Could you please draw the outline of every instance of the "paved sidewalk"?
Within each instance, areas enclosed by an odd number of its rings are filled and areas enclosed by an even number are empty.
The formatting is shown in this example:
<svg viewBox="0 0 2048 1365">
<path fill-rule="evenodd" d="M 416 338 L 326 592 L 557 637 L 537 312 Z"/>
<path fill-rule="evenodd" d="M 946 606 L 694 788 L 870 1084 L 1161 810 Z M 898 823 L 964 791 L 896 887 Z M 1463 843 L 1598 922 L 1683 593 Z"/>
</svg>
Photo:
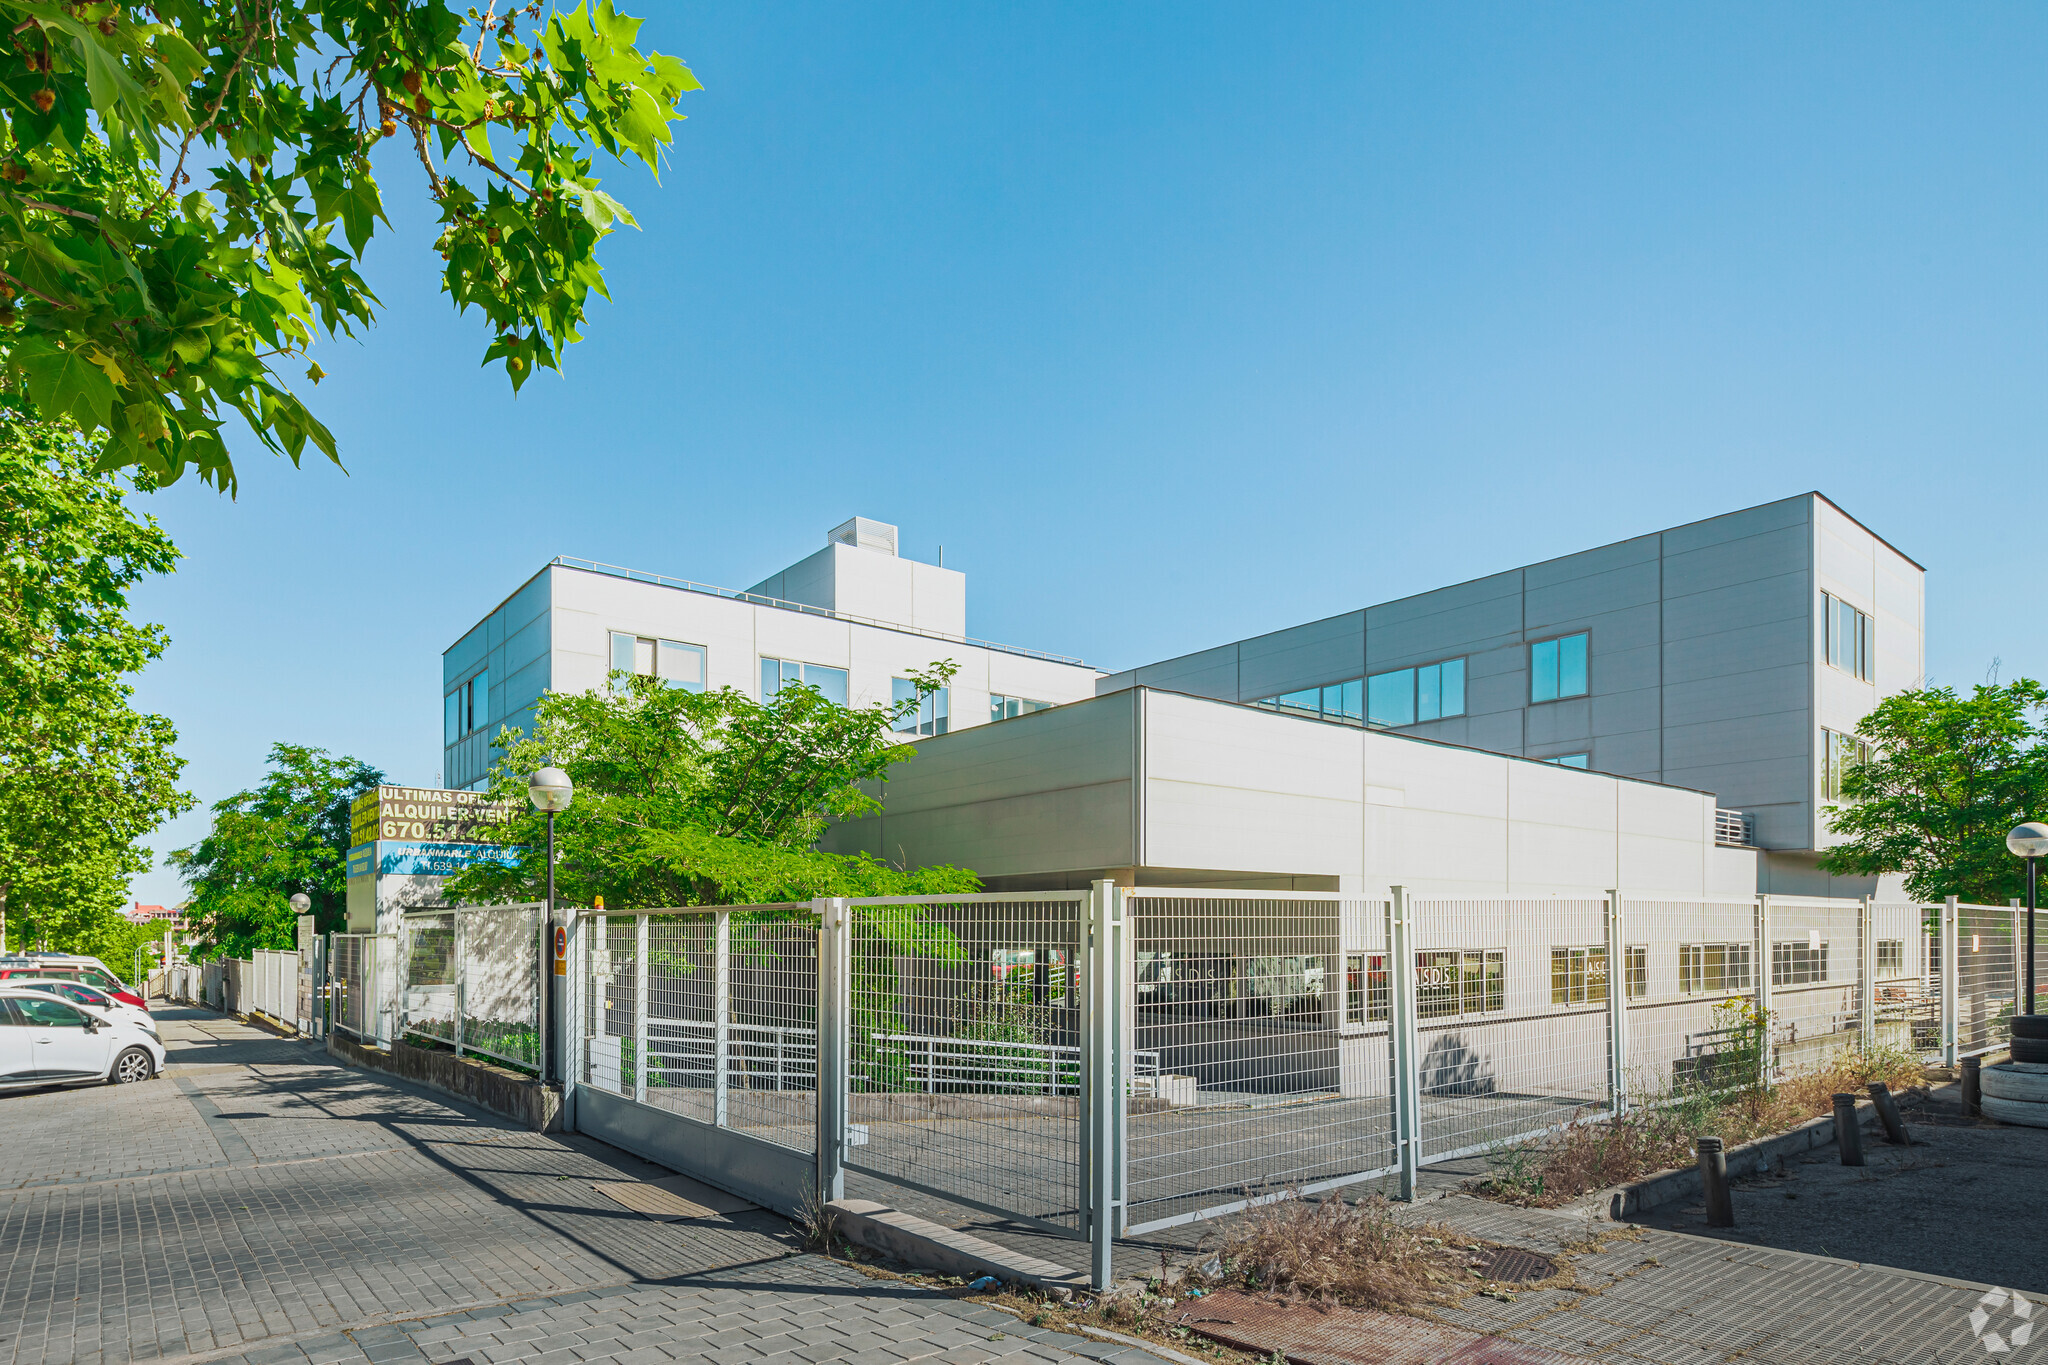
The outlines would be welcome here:
<svg viewBox="0 0 2048 1365">
<path fill-rule="evenodd" d="M 109 1365 L 130 1360 L 246 1360 L 249 1365 L 445 1362 L 468 1354 L 476 1365 L 764 1361 L 1154 1358 L 1022 1328 L 1008 1315 L 867 1278 L 796 1250 L 784 1221 L 760 1210 L 670 1224 L 644 1219 L 593 1190 L 592 1181 L 654 1179 L 668 1172 L 584 1137 L 537 1135 L 465 1105 L 336 1063 L 322 1051 L 196 1010 L 163 1007 L 157 1013 L 174 1060 L 165 1078 L 145 1084 L 0 1097 L 0 1365 Z"/>
</svg>

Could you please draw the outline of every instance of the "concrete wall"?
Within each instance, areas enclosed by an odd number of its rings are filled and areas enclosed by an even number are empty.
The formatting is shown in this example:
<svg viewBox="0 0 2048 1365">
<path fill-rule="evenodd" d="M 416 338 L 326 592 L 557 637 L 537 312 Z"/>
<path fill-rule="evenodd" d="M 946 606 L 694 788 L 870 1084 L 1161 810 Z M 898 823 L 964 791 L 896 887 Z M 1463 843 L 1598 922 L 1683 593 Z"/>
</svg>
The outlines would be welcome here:
<svg viewBox="0 0 2048 1365">
<path fill-rule="evenodd" d="M 1825 847 L 1818 825 L 1819 729 L 1849 730 L 1880 697 L 1916 684 L 1922 673 L 1922 570 L 1817 494 L 1805 494 L 1104 677 L 1102 694 L 1138 685 L 1246 703 L 1296 690 L 1455 657 L 1467 659 L 1466 715 L 1407 727 L 1404 733 L 1536 759 L 1588 752 L 1594 769 L 1716 793 L 1720 805 L 1753 813 L 1757 842 L 1771 850 Z M 1868 684 L 1825 666 L 1819 593 L 1835 592 L 1875 616 L 1878 676 Z M 1580 630 L 1589 633 L 1589 695 L 1533 705 L 1529 700 L 1529 644 Z M 1795 861 L 1779 871 L 1808 885 L 1816 873 Z"/>
<path fill-rule="evenodd" d="M 1203 885 L 1383 892 L 1390 883 L 1443 895 L 1542 895 L 1612 887 L 1664 892 L 1749 894 L 1755 890 L 1755 854 L 1713 847 L 1711 795 L 1148 689 L 1131 690 L 930 742 L 882 788 L 883 813 L 833 827 L 824 844 L 837 852 L 861 849 L 909 867 L 948 862 L 974 868 L 997 890 L 1079 886 L 1102 874 L 1140 885 Z"/>
<path fill-rule="evenodd" d="M 749 589 L 751 593 L 956 636 L 966 634 L 965 574 L 877 550 L 845 544 L 832 544 Z"/>
<path fill-rule="evenodd" d="M 444 654 L 444 694 L 488 663 L 494 712 L 487 728 L 445 749 L 444 785 L 465 787 L 488 774 L 490 737 L 506 724 L 531 729 L 533 704 L 544 690 L 579 692 L 603 686 L 610 668 L 610 633 L 616 631 L 704 646 L 708 688 L 728 686 L 758 697 L 762 656 L 848 669 L 850 703 L 858 707 L 892 702 L 892 679 L 948 659 L 960 666 L 948 695 L 952 728 L 987 724 L 990 693 L 1061 703 L 1093 697 L 1095 669 L 901 631 L 558 565 L 543 570 Z M 834 546 L 830 552 L 843 552 L 964 581 L 963 575 L 852 547 Z"/>
</svg>

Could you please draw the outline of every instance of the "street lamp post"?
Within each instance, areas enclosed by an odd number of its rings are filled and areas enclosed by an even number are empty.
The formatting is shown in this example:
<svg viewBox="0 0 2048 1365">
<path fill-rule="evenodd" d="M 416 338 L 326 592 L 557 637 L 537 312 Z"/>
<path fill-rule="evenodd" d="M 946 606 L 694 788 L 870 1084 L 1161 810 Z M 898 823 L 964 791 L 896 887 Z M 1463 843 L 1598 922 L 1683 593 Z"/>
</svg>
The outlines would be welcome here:
<svg viewBox="0 0 2048 1365">
<path fill-rule="evenodd" d="M 532 773 L 529 780 L 529 799 L 532 805 L 547 815 L 547 937 L 551 943 L 555 926 L 555 816 L 570 807 L 574 793 L 573 783 L 567 773 L 555 767 L 545 767 Z M 553 954 L 551 949 L 542 957 L 543 987 L 541 994 L 547 1016 L 542 1022 L 542 1070 L 544 1082 L 562 1070 L 559 1059 L 552 1068 L 549 1064 L 550 1054 L 558 1051 L 553 1028 L 561 1007 L 553 998 L 558 989 L 547 959 Z"/>
<path fill-rule="evenodd" d="M 2006 841 L 2009 852 L 2025 861 L 2027 885 L 2026 904 L 2026 923 L 2021 993 L 2025 1014 L 2036 1014 L 2036 914 L 2038 902 L 2037 860 L 2048 855 L 2048 823 L 2028 822 L 2017 826 L 2008 833 Z"/>
</svg>

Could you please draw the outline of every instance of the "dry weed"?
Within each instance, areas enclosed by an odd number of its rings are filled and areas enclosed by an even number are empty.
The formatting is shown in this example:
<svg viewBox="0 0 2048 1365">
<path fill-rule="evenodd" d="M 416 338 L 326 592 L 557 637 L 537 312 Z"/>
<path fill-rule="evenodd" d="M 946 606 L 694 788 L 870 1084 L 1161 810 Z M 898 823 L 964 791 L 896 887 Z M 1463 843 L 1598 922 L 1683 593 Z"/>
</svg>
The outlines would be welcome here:
<svg viewBox="0 0 2048 1365">
<path fill-rule="evenodd" d="M 1772 1085 L 1730 1091 L 1682 1093 L 1639 1105 L 1620 1118 L 1575 1125 L 1542 1141 L 1500 1151 L 1491 1157 L 1492 1174 L 1478 1184 L 1477 1192 L 1500 1201 L 1536 1207 L 1559 1207 L 1585 1194 L 1693 1162 L 1697 1137 L 1718 1134 L 1729 1147 L 1780 1133 L 1831 1112 L 1833 1093 L 1863 1093 L 1869 1083 L 1883 1081 L 1896 1091 L 1925 1083 L 1925 1067 L 1912 1055 L 1888 1049 L 1851 1050 L 1840 1051 L 1819 1067 L 1781 1079 Z"/>
<path fill-rule="evenodd" d="M 1483 1244 L 1438 1224 L 1410 1227 L 1396 1220 L 1386 1200 L 1375 1195 L 1352 1205 L 1339 1197 L 1312 1202 L 1291 1196 L 1248 1213 L 1230 1226 L 1205 1278 L 1210 1283 L 1306 1297 L 1353 1307 L 1396 1311 L 1455 1302 L 1473 1290 L 1475 1253 Z"/>
</svg>

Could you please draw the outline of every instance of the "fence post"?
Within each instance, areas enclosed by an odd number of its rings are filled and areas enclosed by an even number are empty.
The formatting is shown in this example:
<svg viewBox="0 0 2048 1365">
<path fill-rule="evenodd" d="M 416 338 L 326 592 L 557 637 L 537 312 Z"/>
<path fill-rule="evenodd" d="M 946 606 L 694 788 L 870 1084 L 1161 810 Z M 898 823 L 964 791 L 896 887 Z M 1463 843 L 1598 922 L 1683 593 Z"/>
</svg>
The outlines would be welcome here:
<svg viewBox="0 0 2048 1365">
<path fill-rule="evenodd" d="M 1410 899 L 1405 886 L 1391 887 L 1388 930 L 1390 989 L 1389 993 L 1393 1115 L 1399 1168 L 1399 1195 L 1404 1201 L 1415 1199 L 1421 1147 L 1419 1052 L 1416 969 Z"/>
<path fill-rule="evenodd" d="M 636 1102 L 645 1103 L 649 1065 L 647 1046 L 647 991 L 650 974 L 648 967 L 649 928 L 650 916 L 643 913 L 636 916 L 635 939 L 634 1032 L 634 1078 L 633 1097 Z"/>
<path fill-rule="evenodd" d="M 1610 1108 L 1616 1116 L 1625 1112 L 1628 1103 L 1626 1086 L 1628 1042 L 1626 940 L 1623 919 L 1623 905 L 1618 888 L 1607 892 L 1606 903 L 1607 997 L 1609 1021 L 1609 1083 Z"/>
<path fill-rule="evenodd" d="M 1951 895 L 1946 897 L 1942 907 L 1940 926 L 1940 1023 L 1943 1066 L 1957 1066 L 1959 1047 L 1958 989 L 1959 972 L 1959 896 Z"/>
<path fill-rule="evenodd" d="M 1091 1285 L 1100 1291 L 1112 1282 L 1118 1172 L 1125 1155 L 1116 1148 L 1121 1127 L 1115 1113 L 1123 1102 L 1122 1051 L 1123 980 L 1121 947 L 1125 899 L 1122 889 L 1109 880 L 1098 880 L 1092 885 L 1082 935 L 1086 957 L 1082 1018 L 1083 1069 L 1079 1109 L 1082 1149 L 1082 1192 L 1085 1226 L 1091 1249 Z"/>
<path fill-rule="evenodd" d="M 2013 941 L 2011 960 L 2013 967 L 2013 986 L 2014 1016 L 2029 1012 L 2024 996 L 2025 988 L 2025 957 L 2023 928 L 2024 904 L 2023 899 L 2015 897 L 2008 900 Z"/>
<path fill-rule="evenodd" d="M 1768 1080 L 1771 1072 L 1772 998 L 1771 990 L 1773 963 L 1772 955 L 1773 897 L 1767 893 L 1757 896 L 1756 910 L 1757 960 L 1755 966 L 1755 985 L 1757 1008 L 1762 1021 L 1759 1048 L 1759 1081 Z"/>
<path fill-rule="evenodd" d="M 1860 902 L 1858 1021 L 1859 1046 L 1867 1052 L 1876 1046 L 1875 995 L 1876 961 L 1874 910 L 1874 895 L 1865 895 Z"/>
<path fill-rule="evenodd" d="M 721 1127 L 728 1126 L 731 1052 L 730 911 L 719 910 L 714 917 L 714 1125 Z"/>
<path fill-rule="evenodd" d="M 464 1053 L 466 987 L 467 963 L 463 913 L 458 909 L 451 912 L 453 923 L 452 939 L 454 959 L 454 1020 L 453 1031 L 455 1051 L 459 1059 Z"/>
<path fill-rule="evenodd" d="M 819 916 L 817 1026 L 816 1047 L 818 1199 L 822 1203 L 842 1198 L 851 1087 L 851 910 L 845 898 L 824 898 L 811 901 L 812 910 Z"/>
</svg>

